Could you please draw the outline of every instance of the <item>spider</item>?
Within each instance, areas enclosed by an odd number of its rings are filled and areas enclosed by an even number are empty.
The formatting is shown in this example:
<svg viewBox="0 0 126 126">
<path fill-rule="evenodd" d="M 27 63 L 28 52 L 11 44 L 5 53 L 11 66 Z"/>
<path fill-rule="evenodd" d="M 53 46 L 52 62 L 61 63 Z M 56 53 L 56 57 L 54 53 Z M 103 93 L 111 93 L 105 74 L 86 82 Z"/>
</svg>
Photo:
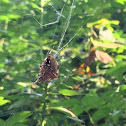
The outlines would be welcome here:
<svg viewBox="0 0 126 126">
<path fill-rule="evenodd" d="M 40 82 L 48 82 L 53 79 L 56 78 L 58 78 L 59 72 L 59 65 L 55 57 L 49 54 L 47 54 L 49 55 L 45 58 L 40 66 L 40 70 L 38 76 L 38 78 L 35 82 L 35 83 Z"/>
</svg>

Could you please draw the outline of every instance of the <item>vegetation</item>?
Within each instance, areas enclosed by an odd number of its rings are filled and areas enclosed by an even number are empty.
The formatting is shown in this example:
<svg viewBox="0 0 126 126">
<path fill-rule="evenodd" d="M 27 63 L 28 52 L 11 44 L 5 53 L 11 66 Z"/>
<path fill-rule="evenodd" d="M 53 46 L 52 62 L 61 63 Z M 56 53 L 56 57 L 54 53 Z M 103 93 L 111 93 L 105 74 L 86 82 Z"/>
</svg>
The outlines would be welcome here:
<svg viewBox="0 0 126 126">
<path fill-rule="evenodd" d="M 0 126 L 78 126 L 91 126 L 95 125 L 104 126 L 122 126 L 126 125 L 126 75 L 125 77 L 126 69 L 126 9 L 126 0 L 49 0 L 0 0 L 0 70 Z M 33 85 L 39 73 L 39 67 L 50 50 L 52 55 L 57 54 L 57 60 L 59 64 L 59 77 L 50 81 L 48 84 L 42 83 L 37 83 L 37 85 Z"/>
</svg>

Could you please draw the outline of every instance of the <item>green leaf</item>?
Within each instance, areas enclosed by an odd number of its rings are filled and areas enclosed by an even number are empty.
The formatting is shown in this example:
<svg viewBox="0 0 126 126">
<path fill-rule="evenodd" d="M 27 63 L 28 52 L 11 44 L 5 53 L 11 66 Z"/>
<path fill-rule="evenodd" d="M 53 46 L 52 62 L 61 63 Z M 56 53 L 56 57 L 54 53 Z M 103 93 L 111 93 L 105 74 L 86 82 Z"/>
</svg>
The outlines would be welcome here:
<svg viewBox="0 0 126 126">
<path fill-rule="evenodd" d="M 117 25 L 119 24 L 119 21 L 117 20 L 112 20 L 111 23 Z"/>
<path fill-rule="evenodd" d="M 30 116 L 31 114 L 31 112 L 29 111 L 26 111 L 22 112 L 16 113 L 13 115 L 8 119 L 7 120 L 4 124 L 4 126 L 13 126 L 17 124 L 15 123 L 21 123 L 26 121 L 26 118 Z"/>
<path fill-rule="evenodd" d="M 9 100 L 4 100 L 4 97 L 0 97 L 0 106 L 1 106 L 12 101 Z"/>
<path fill-rule="evenodd" d="M 3 20 L 9 20 L 14 19 L 18 19 L 20 16 L 16 14 L 9 14 L 7 15 L 0 15 L 0 19 Z"/>
<path fill-rule="evenodd" d="M 2 0 L 3 2 L 8 3 L 9 0 Z"/>
<path fill-rule="evenodd" d="M 0 126 L 3 126 L 4 124 L 4 120 L 0 119 Z"/>
<path fill-rule="evenodd" d="M 69 98 L 71 99 L 59 100 L 61 101 L 57 100 L 58 101 L 51 105 L 56 106 L 62 106 L 66 108 L 69 108 L 75 105 L 76 103 L 76 105 L 81 103 L 80 102 L 77 98 Z"/>
<path fill-rule="evenodd" d="M 78 117 L 82 112 L 83 114 L 84 108 L 82 104 L 77 104 L 75 101 L 74 103 L 71 110 L 73 111 L 71 112 L 74 112 Z"/>
<path fill-rule="evenodd" d="M 58 92 L 61 94 L 67 96 L 73 96 L 78 95 L 80 94 L 75 91 L 66 89 L 63 89 Z"/>
<path fill-rule="evenodd" d="M 106 74 L 107 75 L 115 76 L 117 78 L 115 79 L 122 80 L 123 78 L 123 73 L 126 72 L 126 62 L 121 62 L 117 64 L 116 67 L 109 69 Z"/>
<path fill-rule="evenodd" d="M 83 104 L 86 111 L 88 111 L 90 109 L 96 108 L 100 105 L 102 104 L 102 103 L 99 96 L 95 93 L 97 92 L 91 91 L 87 94 L 85 94 L 87 95 L 82 98 L 82 104 Z"/>
<path fill-rule="evenodd" d="M 93 121 L 97 121 L 103 118 L 108 116 L 111 111 L 110 112 L 111 108 L 109 107 L 103 107 L 105 108 L 101 108 L 96 111 L 93 115 L 92 117 Z"/>
<path fill-rule="evenodd" d="M 121 114 L 121 112 L 122 111 L 118 110 L 114 112 L 111 117 L 115 124 L 116 123 L 117 123 L 119 118 Z"/>
<path fill-rule="evenodd" d="M 66 117 L 75 121 L 83 123 L 83 121 L 77 118 L 68 116 Z"/>
<path fill-rule="evenodd" d="M 30 3 L 32 7 L 36 9 L 41 10 L 41 8 L 34 3 Z"/>
<path fill-rule="evenodd" d="M 116 2 L 121 4 L 124 5 L 126 1 L 126 0 L 115 0 Z"/>
<path fill-rule="evenodd" d="M 83 78 L 82 78 L 78 76 L 74 77 L 71 77 L 75 80 L 81 82 L 83 82 Z"/>
<path fill-rule="evenodd" d="M 126 85 L 121 85 L 119 91 L 126 91 Z"/>
</svg>

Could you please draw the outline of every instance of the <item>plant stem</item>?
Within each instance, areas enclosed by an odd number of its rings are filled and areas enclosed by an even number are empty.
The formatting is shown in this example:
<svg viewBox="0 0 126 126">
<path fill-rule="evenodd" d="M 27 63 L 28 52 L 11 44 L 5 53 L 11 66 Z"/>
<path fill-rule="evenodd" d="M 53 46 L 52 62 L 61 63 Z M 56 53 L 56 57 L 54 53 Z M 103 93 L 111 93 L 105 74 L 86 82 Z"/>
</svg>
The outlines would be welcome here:
<svg viewBox="0 0 126 126">
<path fill-rule="evenodd" d="M 44 102 L 44 104 L 42 110 L 42 119 L 41 123 L 42 125 L 45 118 L 45 114 L 47 103 L 46 105 L 46 100 L 45 100 L 47 96 L 47 88 L 48 84 L 45 84 L 45 88 L 44 86 L 45 90 L 44 97 L 43 96 Z"/>
<path fill-rule="evenodd" d="M 90 114 L 88 114 L 89 116 L 90 122 L 93 124 L 91 125 L 95 125 L 95 123 L 92 118 Z"/>
</svg>

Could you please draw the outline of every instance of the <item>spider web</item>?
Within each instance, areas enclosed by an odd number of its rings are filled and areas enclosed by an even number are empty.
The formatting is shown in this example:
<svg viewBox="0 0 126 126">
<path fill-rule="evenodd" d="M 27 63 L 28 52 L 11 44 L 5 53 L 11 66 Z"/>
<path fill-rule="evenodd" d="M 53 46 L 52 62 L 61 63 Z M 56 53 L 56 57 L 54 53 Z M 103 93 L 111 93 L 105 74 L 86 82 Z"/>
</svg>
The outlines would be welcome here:
<svg viewBox="0 0 126 126">
<path fill-rule="evenodd" d="M 72 12 L 75 7 L 74 3 L 75 1 L 73 0 L 71 5 L 70 8 L 69 14 L 67 18 L 66 19 L 65 27 L 63 31 L 58 45 L 57 51 L 58 52 L 54 54 L 56 55 L 54 56 L 59 55 L 60 51 L 64 49 L 65 47 L 69 45 L 70 41 L 71 43 L 72 41 L 77 35 L 85 25 L 90 19 L 90 17 L 79 27 L 81 28 L 78 28 L 74 35 L 68 40 L 68 42 L 63 45 L 63 41 L 67 31 L 68 27 L 69 27 L 72 15 Z M 55 30 L 55 32 L 53 33 L 55 36 L 56 30 L 57 30 L 59 21 L 61 17 L 65 18 L 65 17 L 62 13 L 64 9 L 66 3 L 65 2 L 60 12 L 56 10 L 56 8 L 52 5 L 49 6 L 52 7 L 58 16 L 56 21 L 50 22 L 46 24 L 42 24 L 43 19 L 43 15 L 41 12 L 41 16 L 40 19 L 41 17 L 40 21 L 41 19 L 40 23 L 34 15 L 33 14 L 33 19 L 37 22 L 35 23 L 39 23 L 37 24 L 41 26 L 39 27 L 42 28 L 46 26 L 57 24 Z M 40 51 L 42 58 L 41 56 L 41 61 L 43 60 L 43 56 L 41 46 L 42 46 L 40 42 Z M 33 56 L 32 59 L 32 60 L 38 64 L 41 64 L 37 62 Z M 22 96 L 20 103 L 25 101 L 23 101 L 23 100 L 25 96 Z M 16 110 L 15 108 L 13 112 L 11 112 L 11 116 L 12 115 L 16 112 Z M 40 96 L 42 96 L 42 94 L 35 93 L 35 95 Z M 63 65 L 62 67 L 67 71 L 67 70 Z M 93 14 L 94 12 L 95 14 L 95 10 L 96 11 L 98 7 L 94 10 Z M 81 62 L 83 63 L 83 61 L 78 57 Z M 32 82 L 31 78 L 27 76 L 27 79 L 28 77 L 31 81 Z M 3 126 L 6 125 L 7 121 L 6 121 Z M 30 93 L 28 92 L 27 92 L 28 94 Z M 94 104 L 93 101 L 92 104 Z M 32 93 L 31 91 L 30 94 Z M 21 95 L 20 93 L 19 95 Z"/>
<path fill-rule="evenodd" d="M 67 33 L 67 31 L 71 22 L 71 18 L 73 13 L 72 13 L 75 8 L 76 8 L 75 4 L 75 0 L 73 0 L 68 13 L 69 13 L 68 16 L 69 17 L 65 17 L 63 14 L 64 8 L 65 10 L 66 2 L 64 2 L 63 7 L 62 5 L 61 11 L 58 11 L 51 3 L 50 8 L 54 9 L 52 10 L 55 11 L 55 12 L 57 16 L 57 20 L 53 21 L 54 22 L 49 22 L 45 24 L 43 24 L 43 20 L 44 20 L 42 12 L 41 11 L 40 20 L 39 22 L 38 19 L 33 15 L 32 15 L 34 20 L 36 21 L 36 25 L 37 23 L 42 30 L 44 28 L 42 27 L 50 26 L 56 24 L 57 24 L 55 28 L 54 33 L 51 34 L 55 35 L 58 28 L 58 24 L 61 18 L 65 18 L 66 19 L 65 23 L 65 27 L 60 38 L 60 40 L 57 46 L 57 50 L 56 48 L 57 52 L 55 53 L 55 57 L 56 56 L 60 54 L 60 50 L 61 51 L 66 47 L 68 47 L 71 42 L 72 44 L 72 41 L 84 27 L 88 21 L 89 21 L 91 17 L 88 17 L 86 21 L 84 21 L 82 25 L 76 30 L 75 29 L 75 33 L 72 35 L 73 36 L 69 38 L 68 42 L 64 43 L 63 40 L 64 42 L 64 38 Z M 33 92 L 33 95 L 41 96 L 43 95 L 36 92 L 27 91 L 26 94 L 32 94 Z M 44 58 L 44 55 L 43 57 L 41 46 L 42 48 L 42 44 L 40 42 L 40 46 L 41 62 Z M 32 60 L 37 63 L 35 64 L 38 66 L 40 65 L 37 65 L 42 63 L 38 62 L 37 62 L 35 57 L 32 57 Z M 99 7 L 101 5 L 98 5 L 94 11 L 91 13 L 95 13 Z M 28 76 L 25 78 L 27 78 L 31 81 L 31 85 L 33 82 L 34 81 L 30 79 L 32 78 Z M 25 102 L 23 100 L 25 96 L 26 95 L 22 96 L 21 102 Z M 10 114 L 13 115 L 16 111 L 16 109 L 14 109 L 14 111 Z M 64 67 L 64 66 L 60 66 L 63 67 L 66 71 L 67 73 L 67 68 Z M 78 56 L 77 58 L 83 63 L 83 62 Z M 95 107 L 95 104 L 93 102 L 91 103 L 94 104 Z M 94 113 L 95 113 L 95 111 L 91 112 Z M 60 61 L 59 59 L 59 63 L 60 65 Z M 91 71 L 94 73 L 92 69 Z M 5 122 L 5 124 L 3 126 L 7 124 Z M 52 46 L 51 44 L 50 49 Z M 77 83 L 76 80 L 75 83 Z M 84 96 L 86 94 L 85 92 Z M 84 118 L 86 118 L 85 116 Z M 70 74 L 70 71 L 69 72 Z M 35 78 L 34 79 L 35 81 Z"/>
</svg>

